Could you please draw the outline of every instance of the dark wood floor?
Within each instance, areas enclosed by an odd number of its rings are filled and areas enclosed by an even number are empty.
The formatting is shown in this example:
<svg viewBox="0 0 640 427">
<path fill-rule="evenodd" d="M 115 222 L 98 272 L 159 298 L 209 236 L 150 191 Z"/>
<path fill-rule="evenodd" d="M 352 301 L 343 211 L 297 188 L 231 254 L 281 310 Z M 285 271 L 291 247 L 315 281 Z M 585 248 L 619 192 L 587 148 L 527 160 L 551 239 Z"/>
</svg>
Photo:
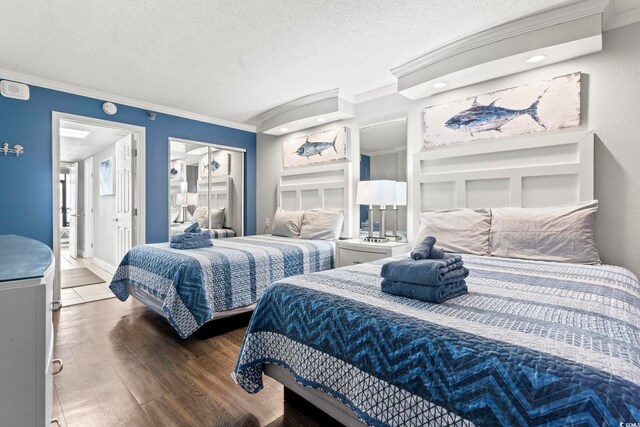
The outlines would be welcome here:
<svg viewBox="0 0 640 427">
<path fill-rule="evenodd" d="M 230 320 L 222 319 L 212 323 L 187 340 L 181 340 L 166 321 L 131 298 L 125 303 L 112 299 L 63 308 L 53 315 L 56 333 L 54 355 L 64 361 L 64 370 L 54 377 L 53 416 L 59 418 L 63 426 L 128 426 L 267 426 L 271 427 L 307 425 L 314 426 L 334 424 L 331 420 L 319 412 L 303 406 L 283 402 L 283 387 L 269 378 L 265 378 L 265 389 L 255 395 L 249 395 L 232 381 L 230 373 L 234 367 L 249 316 L 243 315 Z"/>
</svg>

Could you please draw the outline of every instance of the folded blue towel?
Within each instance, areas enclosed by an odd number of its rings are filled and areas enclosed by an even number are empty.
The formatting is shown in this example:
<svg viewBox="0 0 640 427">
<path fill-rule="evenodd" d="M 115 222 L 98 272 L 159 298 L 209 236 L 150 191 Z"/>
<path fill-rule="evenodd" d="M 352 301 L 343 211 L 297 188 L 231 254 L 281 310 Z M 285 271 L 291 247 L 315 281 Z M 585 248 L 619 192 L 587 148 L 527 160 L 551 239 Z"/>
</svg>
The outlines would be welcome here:
<svg viewBox="0 0 640 427">
<path fill-rule="evenodd" d="M 198 240 L 209 240 L 211 237 L 210 231 L 206 229 L 206 231 L 198 233 L 186 233 L 178 234 L 171 236 L 170 243 L 181 243 L 189 241 Z"/>
<path fill-rule="evenodd" d="M 201 233 L 201 230 L 198 222 L 195 222 L 184 230 L 184 233 Z"/>
<path fill-rule="evenodd" d="M 411 253 L 411 258 L 415 260 L 428 259 L 429 255 L 434 247 L 436 240 L 433 236 L 427 236 L 421 243 L 417 245 Z"/>
<path fill-rule="evenodd" d="M 459 281 L 441 286 L 423 286 L 418 284 L 406 283 L 384 279 L 381 284 L 381 290 L 386 293 L 433 303 L 441 303 L 461 295 L 467 293 L 468 289 L 464 280 Z"/>
<path fill-rule="evenodd" d="M 174 249 L 186 250 L 189 249 L 195 249 L 207 247 L 212 247 L 213 245 L 211 239 L 192 239 L 180 243 L 174 242 L 170 242 L 170 247 Z"/>
<path fill-rule="evenodd" d="M 449 267 L 461 261 L 460 255 L 451 255 L 444 259 L 433 260 L 427 259 L 416 261 L 410 258 L 389 262 L 383 265 L 381 271 L 381 276 L 392 281 L 411 283 L 430 286 L 439 286 L 466 278 L 469 272 L 466 268 L 462 267 L 451 270 Z"/>
</svg>

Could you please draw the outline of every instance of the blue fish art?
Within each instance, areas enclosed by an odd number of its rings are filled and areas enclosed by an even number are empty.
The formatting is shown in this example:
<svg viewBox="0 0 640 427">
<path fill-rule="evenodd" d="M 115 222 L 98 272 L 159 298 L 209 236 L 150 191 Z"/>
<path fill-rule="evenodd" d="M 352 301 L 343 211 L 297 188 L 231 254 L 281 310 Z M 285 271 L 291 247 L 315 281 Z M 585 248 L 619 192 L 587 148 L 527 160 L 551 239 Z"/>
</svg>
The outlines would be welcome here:
<svg viewBox="0 0 640 427">
<path fill-rule="evenodd" d="M 212 160 L 209 166 L 210 171 L 213 172 L 214 172 L 220 168 L 221 164 L 214 159 L 215 160 Z"/>
<path fill-rule="evenodd" d="M 546 90 L 527 108 L 523 109 L 512 109 L 501 107 L 495 105 L 497 99 L 492 102 L 488 105 L 482 105 L 477 102 L 477 98 L 475 98 L 470 108 L 463 111 L 450 118 L 444 125 L 453 130 L 470 133 L 471 136 L 479 132 L 494 131 L 501 132 L 502 126 L 520 116 L 527 115 L 542 127 L 547 129 L 538 116 L 538 106 L 540 101 Z"/>
<path fill-rule="evenodd" d="M 315 155 L 319 155 L 322 156 L 322 152 L 326 150 L 331 147 L 337 152 L 336 143 L 337 137 L 337 133 L 332 142 L 324 141 L 309 142 L 308 136 L 305 143 L 299 147 L 295 153 L 296 154 L 301 157 L 309 158 Z"/>
</svg>

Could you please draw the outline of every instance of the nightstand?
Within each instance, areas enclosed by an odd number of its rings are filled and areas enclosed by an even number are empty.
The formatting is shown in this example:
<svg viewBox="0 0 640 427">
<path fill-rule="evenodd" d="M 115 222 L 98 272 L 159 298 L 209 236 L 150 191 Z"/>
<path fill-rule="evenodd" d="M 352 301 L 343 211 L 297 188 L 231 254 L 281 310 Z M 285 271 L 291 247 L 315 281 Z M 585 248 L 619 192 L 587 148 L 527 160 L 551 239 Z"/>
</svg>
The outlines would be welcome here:
<svg viewBox="0 0 640 427">
<path fill-rule="evenodd" d="M 411 249 L 409 244 L 405 242 L 394 242 L 380 243 L 366 242 L 360 239 L 351 239 L 347 240 L 341 240 L 337 242 L 337 267 L 341 267 L 374 261 L 409 252 Z"/>
</svg>

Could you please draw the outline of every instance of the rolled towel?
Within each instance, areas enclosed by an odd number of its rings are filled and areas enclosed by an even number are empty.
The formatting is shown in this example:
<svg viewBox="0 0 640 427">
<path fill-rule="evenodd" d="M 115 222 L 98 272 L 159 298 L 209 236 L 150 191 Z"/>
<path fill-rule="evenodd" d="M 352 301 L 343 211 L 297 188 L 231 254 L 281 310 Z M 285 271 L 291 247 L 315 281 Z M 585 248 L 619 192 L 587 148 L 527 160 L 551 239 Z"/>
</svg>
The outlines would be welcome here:
<svg viewBox="0 0 640 427">
<path fill-rule="evenodd" d="M 451 270 L 448 267 L 462 260 L 459 255 L 454 255 L 447 258 L 439 260 L 435 260 L 427 259 L 416 261 L 410 258 L 389 262 L 383 265 L 381 271 L 381 276 L 392 281 L 411 283 L 430 286 L 439 286 L 452 281 L 452 278 L 459 277 L 457 281 L 467 277 L 469 270 L 460 268 Z"/>
<path fill-rule="evenodd" d="M 381 290 L 386 293 L 433 303 L 441 303 L 467 293 L 468 289 L 464 280 L 441 286 L 425 286 L 409 283 L 393 281 L 384 278 L 381 284 Z"/>
<path fill-rule="evenodd" d="M 201 230 L 198 222 L 195 222 L 184 230 L 184 233 L 201 233 Z"/>
<path fill-rule="evenodd" d="M 433 248 L 437 240 L 432 236 L 427 236 L 421 243 L 417 245 L 411 253 L 411 258 L 415 260 L 420 260 L 429 258 L 429 255 Z"/>
</svg>

